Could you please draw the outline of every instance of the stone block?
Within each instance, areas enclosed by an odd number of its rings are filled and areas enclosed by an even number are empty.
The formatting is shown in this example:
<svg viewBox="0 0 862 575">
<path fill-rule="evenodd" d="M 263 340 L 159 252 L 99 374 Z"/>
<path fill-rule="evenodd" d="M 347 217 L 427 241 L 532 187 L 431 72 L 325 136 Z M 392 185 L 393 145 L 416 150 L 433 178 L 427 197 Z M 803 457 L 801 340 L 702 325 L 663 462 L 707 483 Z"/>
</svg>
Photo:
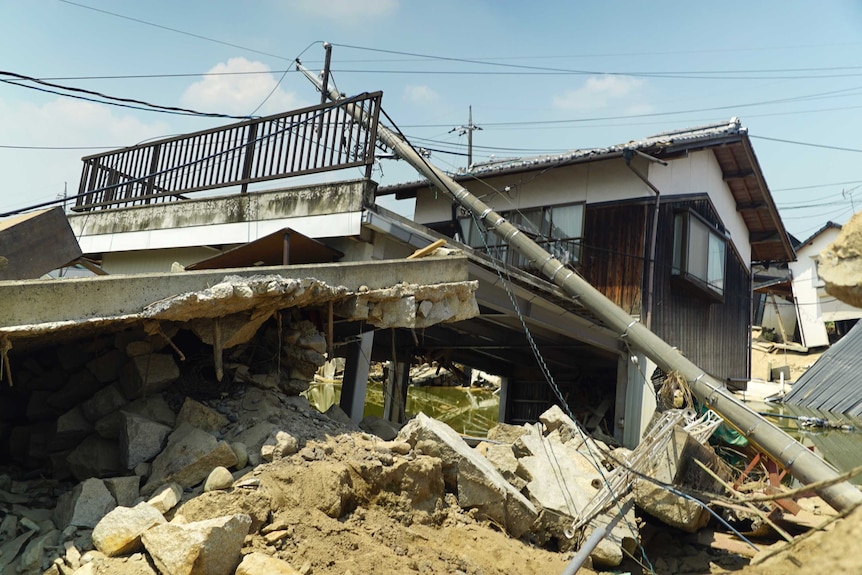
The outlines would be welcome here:
<svg viewBox="0 0 862 575">
<path fill-rule="evenodd" d="M 103 480 L 109 491 L 119 506 L 128 507 L 132 507 L 138 499 L 140 495 L 140 477 L 136 476 L 122 476 L 120 477 L 107 478 Z"/>
<path fill-rule="evenodd" d="M 102 438 L 97 435 L 91 435 L 82 441 L 80 445 L 71 452 L 67 458 L 67 462 L 72 473 L 79 481 L 92 477 L 107 477 L 120 475 L 122 470 L 119 447 L 116 442 Z"/>
<path fill-rule="evenodd" d="M 167 403 L 162 394 L 156 394 L 136 399 L 123 407 L 123 411 L 139 415 L 151 420 L 171 427 L 175 427 L 177 418 L 176 414 Z"/>
<path fill-rule="evenodd" d="M 498 423 L 489 429 L 487 433 L 487 438 L 490 440 L 505 443 L 512 444 L 522 435 L 530 432 L 530 428 L 526 426 L 520 426 L 503 423 Z"/>
<path fill-rule="evenodd" d="M 158 455 L 164 447 L 168 436 L 172 431 L 171 427 L 150 420 L 142 416 L 128 413 L 122 413 L 123 420 L 119 440 L 119 445 L 121 461 L 125 468 L 130 470 L 135 468 L 139 463 L 149 461 Z"/>
<path fill-rule="evenodd" d="M 251 518 L 247 515 L 232 515 L 209 520 L 184 524 L 167 523 L 153 527 L 143 534 L 142 542 L 160 573 L 175 575 L 233 575 L 239 563 L 242 545 L 251 525 Z"/>
<path fill-rule="evenodd" d="M 48 404 L 62 411 L 66 411 L 71 409 L 92 396 L 105 386 L 98 381 L 93 374 L 86 370 L 82 370 L 71 375 L 67 379 L 67 384 L 55 392 L 50 395 L 47 399 Z"/>
<path fill-rule="evenodd" d="M 179 485 L 175 483 L 169 483 L 158 488 L 147 502 L 163 514 L 174 508 L 178 504 L 182 498 L 183 492 L 183 488 Z"/>
<path fill-rule="evenodd" d="M 93 431 L 93 425 L 86 419 L 80 406 L 77 406 L 57 418 L 55 433 L 49 444 L 49 450 L 53 452 L 70 449 L 77 445 Z"/>
<path fill-rule="evenodd" d="M 133 399 L 157 393 L 165 389 L 179 378 L 180 372 L 173 355 L 154 353 L 152 354 L 132 357 L 127 365 L 127 374 L 122 380 L 122 390 L 126 397 Z"/>
<path fill-rule="evenodd" d="M 179 426 L 168 438 L 167 447 L 153 460 L 151 477 L 141 492 L 146 494 L 151 489 L 165 482 L 175 482 L 184 487 L 192 487 L 204 481 L 215 466 L 234 467 L 237 462 L 236 456 L 227 442 L 217 440 L 213 435 L 184 423 Z"/>
<path fill-rule="evenodd" d="M 229 420 L 224 415 L 213 409 L 187 396 L 176 418 L 176 425 L 183 423 L 188 423 L 193 426 L 208 432 L 218 432 L 229 424 Z"/>
<path fill-rule="evenodd" d="M 164 516 L 154 507 L 146 503 L 140 503 L 133 507 L 119 506 L 107 513 L 96 525 L 92 534 L 93 544 L 97 550 L 110 557 L 133 553 L 142 549 L 141 536 L 152 527 L 166 523 Z"/>
<path fill-rule="evenodd" d="M 359 426 L 363 431 L 379 437 L 384 440 L 389 441 L 393 440 L 398 436 L 400 429 L 398 425 L 378 416 L 371 415 L 367 415 L 360 421 Z"/>
<path fill-rule="evenodd" d="M 505 479 L 488 460 L 469 447 L 451 427 L 420 413 L 403 427 L 397 439 L 411 444 L 415 450 L 442 460 L 444 479 L 449 487 L 457 489 L 459 506 L 466 509 L 475 508 L 483 516 L 504 526 L 511 535 L 517 538 L 530 530 L 538 514 L 534 505 L 509 483 Z"/>
<path fill-rule="evenodd" d="M 54 522 L 59 528 L 64 529 L 69 526 L 92 528 L 110 511 L 116 507 L 116 502 L 104 482 L 100 479 L 90 478 L 79 484 L 72 490 L 60 496 L 54 512 Z"/>
<path fill-rule="evenodd" d="M 117 387 L 111 385 L 100 390 L 89 399 L 81 404 L 81 408 L 84 415 L 88 420 L 94 423 L 100 419 L 118 410 L 128 402 Z"/>
<path fill-rule="evenodd" d="M 123 367 L 127 361 L 125 354 L 118 350 L 113 349 L 85 363 L 87 368 L 96 378 L 100 383 L 105 384 L 116 381 L 120 376 Z"/>
</svg>

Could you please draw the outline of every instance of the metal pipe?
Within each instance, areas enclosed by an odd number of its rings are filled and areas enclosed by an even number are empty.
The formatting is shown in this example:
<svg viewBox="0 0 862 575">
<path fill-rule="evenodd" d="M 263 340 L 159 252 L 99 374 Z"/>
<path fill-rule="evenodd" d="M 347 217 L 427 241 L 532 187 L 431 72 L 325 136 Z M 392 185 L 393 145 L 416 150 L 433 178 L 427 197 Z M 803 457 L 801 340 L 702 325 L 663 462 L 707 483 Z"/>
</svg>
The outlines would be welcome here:
<svg viewBox="0 0 862 575">
<path fill-rule="evenodd" d="M 630 511 L 634 503 L 634 499 L 629 499 L 613 517 L 609 523 L 595 529 L 581 546 L 575 555 L 560 575 L 574 575 L 579 571 L 583 564 L 600 541 L 609 534 L 618 521 Z"/>
<path fill-rule="evenodd" d="M 598 317 L 606 326 L 627 338 L 631 345 L 651 359 L 666 372 L 677 371 L 686 378 L 696 396 L 747 438 L 750 442 L 783 466 L 799 481 L 808 484 L 837 477 L 836 469 L 781 430 L 738 401 L 726 391 L 723 383 L 709 375 L 671 346 L 632 317 L 576 273 L 568 268 L 446 174 L 420 156 L 403 140 L 382 124 L 377 129 L 377 137 L 400 157 L 409 163 L 427 178 L 432 185 L 451 194 L 458 203 L 468 209 L 491 230 L 526 258 L 537 265 L 542 274 Z M 862 491 L 845 481 L 817 491 L 820 496 L 839 512 L 862 501 Z M 367 124 L 368 120 L 363 111 L 350 103 L 346 108 L 359 122 Z M 297 61 L 297 68 L 321 91 L 321 82 Z M 340 99 L 339 92 L 330 89 L 328 95 L 334 102 Z"/>
</svg>

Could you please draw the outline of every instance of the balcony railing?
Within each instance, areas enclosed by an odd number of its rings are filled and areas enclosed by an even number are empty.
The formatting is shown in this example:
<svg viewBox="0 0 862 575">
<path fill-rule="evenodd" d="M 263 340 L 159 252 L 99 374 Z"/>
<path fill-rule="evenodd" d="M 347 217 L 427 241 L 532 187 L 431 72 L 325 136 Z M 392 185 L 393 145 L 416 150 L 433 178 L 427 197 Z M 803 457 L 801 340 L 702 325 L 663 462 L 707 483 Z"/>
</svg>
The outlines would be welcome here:
<svg viewBox="0 0 862 575">
<path fill-rule="evenodd" d="M 152 142 L 83 158 L 84 165 L 74 211 L 83 211 L 186 200 L 187 193 L 239 185 L 243 194 L 251 183 L 354 167 L 365 166 L 367 178 L 374 160 L 375 142 L 382 92 L 376 92 L 330 104 L 321 105 Z M 361 109 L 367 121 L 359 124 L 345 107 L 349 103 Z"/>
<path fill-rule="evenodd" d="M 581 238 L 568 238 L 566 239 L 535 239 L 536 243 L 551 254 L 565 265 L 576 266 L 579 262 Z M 505 263 L 534 274 L 540 272 L 535 264 L 529 261 L 509 245 L 497 245 L 493 246 L 474 248 L 486 254 Z"/>
</svg>

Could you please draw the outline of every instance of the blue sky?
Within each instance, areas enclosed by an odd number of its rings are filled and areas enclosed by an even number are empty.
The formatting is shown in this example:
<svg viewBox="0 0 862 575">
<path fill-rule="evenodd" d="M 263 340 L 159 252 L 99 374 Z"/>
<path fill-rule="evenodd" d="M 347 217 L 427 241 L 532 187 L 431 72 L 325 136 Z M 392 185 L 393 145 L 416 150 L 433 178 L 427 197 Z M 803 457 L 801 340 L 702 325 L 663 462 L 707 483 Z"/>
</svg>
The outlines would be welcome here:
<svg viewBox="0 0 862 575">
<path fill-rule="evenodd" d="M 339 89 L 348 95 L 382 89 L 384 109 L 416 144 L 433 149 L 432 162 L 449 171 L 466 164 L 466 137 L 451 129 L 466 124 L 469 105 L 480 131 L 474 133 L 474 162 L 495 157 L 525 156 L 617 144 L 661 132 L 739 117 L 750 132 L 759 161 L 788 230 L 802 240 L 830 220 L 843 224 L 862 203 L 862 4 L 859 0 L 686 2 L 453 0 L 206 0 L 113 0 L 0 0 L 4 32 L 0 37 L 0 70 L 122 97 L 210 112 L 248 115 L 264 102 L 258 113 L 274 113 L 318 102 L 320 96 L 300 74 L 288 70 L 297 55 L 313 70 L 322 67 L 322 41 L 333 43 L 333 77 Z M 208 128 L 224 121 L 112 107 L 33 90 L 0 82 L 0 212 L 37 204 L 77 190 L 81 156 L 162 136 Z M 404 163 L 384 159 L 374 177 L 384 184 L 417 178 Z"/>
</svg>

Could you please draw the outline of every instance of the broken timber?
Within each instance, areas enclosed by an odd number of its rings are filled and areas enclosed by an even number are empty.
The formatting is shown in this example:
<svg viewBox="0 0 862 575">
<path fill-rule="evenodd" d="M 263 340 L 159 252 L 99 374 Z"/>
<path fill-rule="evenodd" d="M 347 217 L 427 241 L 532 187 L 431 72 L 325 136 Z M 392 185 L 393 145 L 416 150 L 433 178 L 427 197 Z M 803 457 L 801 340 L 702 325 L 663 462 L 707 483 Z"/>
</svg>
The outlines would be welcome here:
<svg viewBox="0 0 862 575">
<path fill-rule="evenodd" d="M 803 483 L 811 483 L 837 477 L 836 469 L 781 430 L 735 399 L 727 392 L 723 383 L 708 374 L 610 300 L 592 285 L 539 246 L 504 218 L 442 171 L 422 157 L 404 140 L 380 124 L 376 136 L 399 157 L 408 162 L 440 190 L 449 193 L 457 203 L 470 211 L 487 229 L 492 231 L 534 265 L 542 274 L 593 313 L 611 329 L 615 330 L 666 372 L 677 371 L 684 376 L 699 400 L 720 415 L 752 443 L 779 463 Z M 862 502 L 862 493 L 848 481 L 818 489 L 818 494 L 837 510 L 842 511 Z M 297 61 L 297 67 L 321 92 L 324 88 L 319 79 Z M 358 122 L 368 122 L 362 111 L 347 102 L 346 108 Z M 326 95 L 337 103 L 343 96 L 331 88 Z"/>
</svg>

